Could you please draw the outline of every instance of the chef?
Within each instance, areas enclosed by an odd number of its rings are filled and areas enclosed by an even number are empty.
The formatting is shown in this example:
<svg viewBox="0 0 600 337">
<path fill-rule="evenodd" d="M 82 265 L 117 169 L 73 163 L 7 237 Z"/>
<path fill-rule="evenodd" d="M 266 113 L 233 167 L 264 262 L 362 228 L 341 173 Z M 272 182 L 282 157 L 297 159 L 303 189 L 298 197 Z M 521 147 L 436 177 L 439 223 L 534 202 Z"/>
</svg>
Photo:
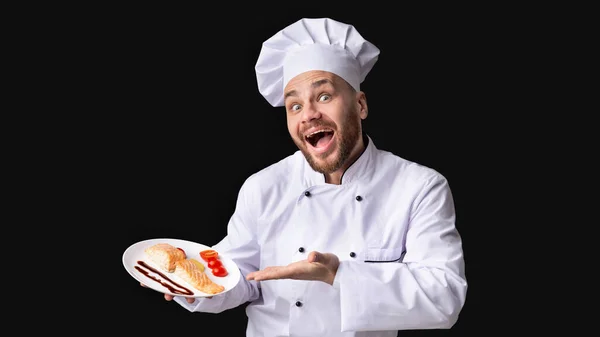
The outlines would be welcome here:
<svg viewBox="0 0 600 337">
<path fill-rule="evenodd" d="M 249 302 L 246 310 L 248 318 L 247 336 L 325 336 L 329 337 L 392 336 L 405 329 L 449 329 L 456 323 L 466 298 L 467 286 L 461 238 L 455 226 L 455 209 L 448 181 L 437 171 L 378 148 L 371 138 L 363 131 L 361 123 L 369 114 L 366 95 L 359 87 L 378 59 L 380 50 L 361 36 L 354 26 L 326 18 L 306 18 L 293 23 L 263 42 L 255 68 L 259 91 L 270 104 L 286 114 L 288 131 L 299 151 L 248 177 L 241 187 L 234 212 L 228 224 L 227 235 L 213 248 L 236 263 L 243 276 L 232 290 L 210 298 L 190 299 L 165 295 L 167 300 L 173 300 L 191 312 L 219 313 Z"/>
</svg>

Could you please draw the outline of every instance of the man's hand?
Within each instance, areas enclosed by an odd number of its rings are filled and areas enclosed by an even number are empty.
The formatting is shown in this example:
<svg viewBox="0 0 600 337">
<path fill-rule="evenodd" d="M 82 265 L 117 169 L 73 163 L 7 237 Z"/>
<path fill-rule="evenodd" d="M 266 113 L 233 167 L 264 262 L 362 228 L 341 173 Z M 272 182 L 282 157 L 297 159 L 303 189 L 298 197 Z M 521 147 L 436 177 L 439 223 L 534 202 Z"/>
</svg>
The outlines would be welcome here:
<svg viewBox="0 0 600 337">
<path fill-rule="evenodd" d="M 174 297 L 174 296 L 168 294 L 164 294 L 164 296 L 165 300 L 170 301 L 172 301 Z M 195 298 L 186 298 L 186 301 L 190 304 L 194 303 L 195 302 Z M 147 286 L 145 284 L 141 283 L 139 284 L 142 286 L 147 288 Z M 213 297 L 209 297 L 207 298 L 211 298 Z"/>
<path fill-rule="evenodd" d="M 279 279 L 313 280 L 322 281 L 332 285 L 339 265 L 339 260 L 336 255 L 329 253 L 323 253 L 312 251 L 306 260 L 295 262 L 285 266 L 280 266 L 268 267 L 262 270 L 249 273 L 246 277 L 247 280 L 252 280 L 259 281 Z"/>
</svg>

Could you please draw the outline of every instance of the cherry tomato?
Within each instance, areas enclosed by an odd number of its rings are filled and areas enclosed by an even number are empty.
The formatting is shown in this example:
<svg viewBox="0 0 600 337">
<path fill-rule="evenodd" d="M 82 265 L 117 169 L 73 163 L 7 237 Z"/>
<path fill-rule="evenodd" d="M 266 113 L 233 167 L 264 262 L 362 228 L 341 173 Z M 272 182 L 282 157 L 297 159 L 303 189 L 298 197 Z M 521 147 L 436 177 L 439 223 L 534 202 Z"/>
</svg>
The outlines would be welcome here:
<svg viewBox="0 0 600 337">
<path fill-rule="evenodd" d="M 218 258 L 218 254 L 215 250 L 209 249 L 208 250 L 204 250 L 199 253 L 201 258 L 207 262 L 209 262 L 210 259 L 216 259 Z"/>
<path fill-rule="evenodd" d="M 224 267 L 220 266 L 222 267 L 217 267 L 212 269 L 213 276 L 214 275 L 218 277 L 223 277 L 227 275 L 229 275 L 228 274 L 227 270 Z"/>
<path fill-rule="evenodd" d="M 208 267 L 211 269 L 218 268 L 216 267 L 221 267 L 222 265 L 221 261 L 215 258 L 210 258 L 207 262 Z"/>
</svg>

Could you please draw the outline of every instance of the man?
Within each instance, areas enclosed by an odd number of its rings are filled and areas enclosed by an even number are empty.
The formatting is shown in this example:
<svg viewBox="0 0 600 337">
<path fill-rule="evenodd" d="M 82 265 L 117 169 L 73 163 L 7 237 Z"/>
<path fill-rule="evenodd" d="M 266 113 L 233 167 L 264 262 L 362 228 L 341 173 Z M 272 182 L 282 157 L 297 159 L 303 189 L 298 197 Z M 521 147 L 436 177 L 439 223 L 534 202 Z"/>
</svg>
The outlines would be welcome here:
<svg viewBox="0 0 600 337">
<path fill-rule="evenodd" d="M 243 276 L 233 289 L 221 295 L 194 300 L 166 295 L 167 300 L 174 300 L 189 311 L 218 313 L 249 302 L 247 336 L 396 336 L 398 329 L 447 329 L 454 325 L 464 304 L 467 292 L 461 239 L 455 227 L 455 212 L 452 197 L 447 180 L 436 171 L 377 148 L 360 125 L 369 112 L 365 93 L 359 88 L 379 56 L 379 49 L 364 39 L 352 26 L 329 19 L 303 19 L 290 25 L 264 42 L 256 66 L 257 83 L 261 93 L 273 107 L 284 107 L 288 130 L 299 151 L 249 177 L 241 187 L 235 209 L 228 225 L 228 235 L 213 248 L 237 263 Z"/>
</svg>

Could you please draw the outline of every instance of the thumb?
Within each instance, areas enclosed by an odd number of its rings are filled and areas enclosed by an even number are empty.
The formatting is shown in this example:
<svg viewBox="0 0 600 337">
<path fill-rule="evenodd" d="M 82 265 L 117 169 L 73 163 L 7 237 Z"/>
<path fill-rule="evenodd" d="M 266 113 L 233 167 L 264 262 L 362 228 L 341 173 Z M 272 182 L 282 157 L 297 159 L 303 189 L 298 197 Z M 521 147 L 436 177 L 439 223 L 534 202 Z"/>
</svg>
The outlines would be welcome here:
<svg viewBox="0 0 600 337">
<path fill-rule="evenodd" d="M 325 259 L 324 255 L 316 251 L 314 251 L 309 254 L 308 261 L 312 263 L 312 262 L 325 263 Z"/>
</svg>

